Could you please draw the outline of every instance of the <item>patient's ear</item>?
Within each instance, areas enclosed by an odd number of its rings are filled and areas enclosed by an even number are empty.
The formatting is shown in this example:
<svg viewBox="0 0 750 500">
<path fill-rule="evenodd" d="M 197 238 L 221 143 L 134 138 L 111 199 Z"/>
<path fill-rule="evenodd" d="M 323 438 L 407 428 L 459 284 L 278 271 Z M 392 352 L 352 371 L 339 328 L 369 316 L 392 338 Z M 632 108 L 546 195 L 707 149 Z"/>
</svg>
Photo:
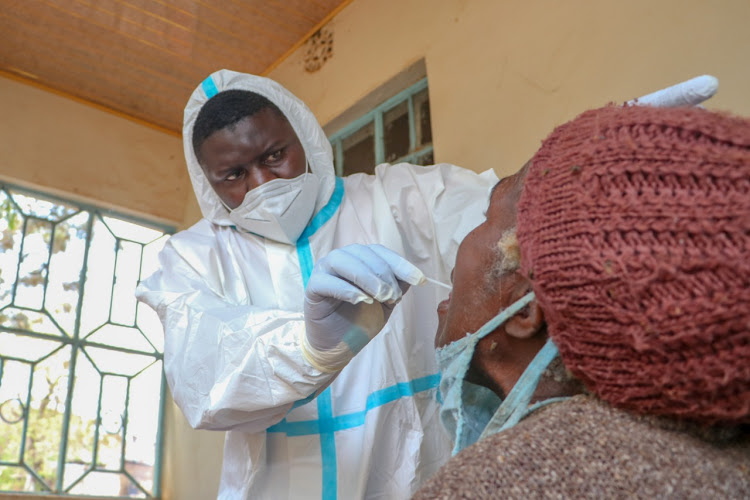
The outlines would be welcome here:
<svg viewBox="0 0 750 500">
<path fill-rule="evenodd" d="M 505 329 L 506 333 L 512 337 L 520 339 L 528 339 L 533 337 L 543 329 L 544 321 L 544 314 L 536 299 L 533 299 L 528 306 L 514 316 L 506 322 Z"/>
</svg>

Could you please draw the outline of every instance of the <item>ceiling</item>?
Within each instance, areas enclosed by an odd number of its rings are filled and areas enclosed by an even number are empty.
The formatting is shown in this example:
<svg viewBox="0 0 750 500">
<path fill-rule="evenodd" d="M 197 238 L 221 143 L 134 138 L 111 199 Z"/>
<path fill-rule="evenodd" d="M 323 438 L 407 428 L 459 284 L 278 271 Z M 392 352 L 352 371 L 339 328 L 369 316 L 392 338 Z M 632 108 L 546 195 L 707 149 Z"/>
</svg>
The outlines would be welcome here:
<svg viewBox="0 0 750 500">
<path fill-rule="evenodd" d="M 211 72 L 224 68 L 264 75 L 302 44 L 352 0 L 4 0 L 0 15 L 0 76 L 9 76 L 95 105 L 173 133 L 181 133 L 183 107 L 195 87 Z"/>
</svg>

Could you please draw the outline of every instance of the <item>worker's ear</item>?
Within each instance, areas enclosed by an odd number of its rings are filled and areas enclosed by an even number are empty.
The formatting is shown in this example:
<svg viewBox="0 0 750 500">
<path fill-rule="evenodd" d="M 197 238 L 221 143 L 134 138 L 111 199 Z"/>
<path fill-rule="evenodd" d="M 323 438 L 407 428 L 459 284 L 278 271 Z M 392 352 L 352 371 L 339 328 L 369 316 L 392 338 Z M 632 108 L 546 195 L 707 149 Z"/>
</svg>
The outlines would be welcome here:
<svg viewBox="0 0 750 500">
<path fill-rule="evenodd" d="M 544 314 L 536 299 L 533 299 L 526 307 L 507 321 L 505 327 L 505 331 L 509 336 L 520 339 L 528 339 L 533 337 L 538 333 L 543 330 L 544 320 Z M 530 283 L 524 278 L 515 285 L 513 296 L 519 298 L 531 291 Z"/>
</svg>

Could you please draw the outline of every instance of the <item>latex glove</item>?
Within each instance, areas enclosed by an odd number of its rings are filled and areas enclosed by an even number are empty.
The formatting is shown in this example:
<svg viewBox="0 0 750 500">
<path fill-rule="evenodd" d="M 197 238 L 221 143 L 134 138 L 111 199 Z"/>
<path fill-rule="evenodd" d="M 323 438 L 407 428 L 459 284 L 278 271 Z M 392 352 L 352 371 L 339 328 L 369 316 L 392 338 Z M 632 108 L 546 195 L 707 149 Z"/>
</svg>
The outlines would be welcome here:
<svg viewBox="0 0 750 500">
<path fill-rule="evenodd" d="M 307 285 L 304 306 L 306 333 L 302 343 L 303 354 L 312 365 L 324 372 L 333 372 L 341 369 L 384 327 L 393 309 L 410 286 L 423 283 L 425 278 L 421 271 L 396 253 L 380 245 L 351 245 L 332 251 L 315 264 Z"/>
<path fill-rule="evenodd" d="M 626 105 L 647 105 L 659 107 L 696 106 L 713 96 L 718 89 L 718 79 L 710 75 L 702 75 L 666 88 L 657 91 L 627 102 Z"/>
</svg>

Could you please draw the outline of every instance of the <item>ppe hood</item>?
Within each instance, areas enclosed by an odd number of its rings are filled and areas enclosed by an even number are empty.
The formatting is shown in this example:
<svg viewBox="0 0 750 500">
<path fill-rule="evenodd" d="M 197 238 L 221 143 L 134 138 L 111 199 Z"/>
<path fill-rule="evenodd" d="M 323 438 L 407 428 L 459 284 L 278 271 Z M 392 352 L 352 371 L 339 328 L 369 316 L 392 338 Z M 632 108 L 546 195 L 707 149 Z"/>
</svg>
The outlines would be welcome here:
<svg viewBox="0 0 750 500">
<path fill-rule="evenodd" d="M 248 90 L 264 96 L 276 105 L 288 120 L 302 144 L 311 172 L 317 175 L 320 181 L 315 208 L 315 214 L 328 202 L 335 186 L 335 175 L 332 150 L 328 140 L 314 115 L 303 102 L 275 81 L 263 77 L 226 70 L 219 70 L 211 75 L 195 89 L 184 110 L 183 134 L 183 147 L 190 178 L 203 216 L 211 222 L 221 225 L 233 225 L 229 218 L 229 213 L 205 176 L 193 150 L 192 141 L 193 126 L 202 106 L 216 93 L 231 89 Z"/>
</svg>

